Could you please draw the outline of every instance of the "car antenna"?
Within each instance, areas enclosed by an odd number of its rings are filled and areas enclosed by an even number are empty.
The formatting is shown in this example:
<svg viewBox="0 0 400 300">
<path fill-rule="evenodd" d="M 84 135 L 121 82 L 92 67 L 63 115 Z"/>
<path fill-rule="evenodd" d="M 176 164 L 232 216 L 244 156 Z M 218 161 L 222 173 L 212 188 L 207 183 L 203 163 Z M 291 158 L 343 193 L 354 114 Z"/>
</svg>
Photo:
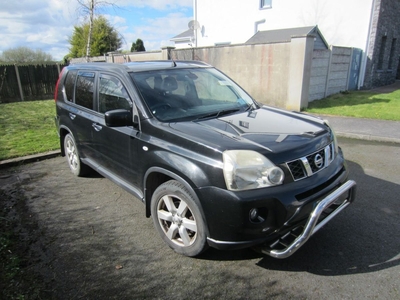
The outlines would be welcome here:
<svg viewBox="0 0 400 300">
<path fill-rule="evenodd" d="M 175 61 L 173 59 L 172 61 L 172 67 L 176 67 L 177 65 Z"/>
</svg>

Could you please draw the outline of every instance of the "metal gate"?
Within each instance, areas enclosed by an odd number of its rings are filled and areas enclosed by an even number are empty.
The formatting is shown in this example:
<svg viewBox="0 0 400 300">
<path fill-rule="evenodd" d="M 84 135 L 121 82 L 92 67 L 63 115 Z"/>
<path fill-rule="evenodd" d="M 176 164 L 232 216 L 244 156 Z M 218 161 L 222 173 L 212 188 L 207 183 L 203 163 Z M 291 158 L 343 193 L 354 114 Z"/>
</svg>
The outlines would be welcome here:
<svg viewBox="0 0 400 300">
<path fill-rule="evenodd" d="M 353 48 L 352 53 L 351 66 L 350 66 L 348 82 L 348 90 L 357 90 L 358 88 L 358 83 L 360 71 L 361 62 L 362 54 L 362 50 L 358 48 Z"/>
</svg>

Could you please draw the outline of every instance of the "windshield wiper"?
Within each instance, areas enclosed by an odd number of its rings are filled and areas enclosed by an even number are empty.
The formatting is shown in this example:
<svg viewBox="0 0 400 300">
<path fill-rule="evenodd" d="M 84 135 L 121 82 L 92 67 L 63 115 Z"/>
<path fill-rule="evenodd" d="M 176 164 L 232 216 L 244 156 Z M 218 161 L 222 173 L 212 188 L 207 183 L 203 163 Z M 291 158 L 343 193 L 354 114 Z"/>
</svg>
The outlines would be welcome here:
<svg viewBox="0 0 400 300">
<path fill-rule="evenodd" d="M 222 110 L 215 112 L 209 113 L 201 116 L 196 119 L 195 120 L 195 121 L 203 119 L 212 118 L 217 118 L 223 115 L 225 115 L 233 113 L 242 110 L 239 108 L 233 108 L 235 109 L 230 109 Z"/>
<path fill-rule="evenodd" d="M 252 110 L 254 110 L 256 108 L 254 104 L 255 103 L 250 103 L 252 104 L 249 104 L 247 108 L 245 110 L 246 112 Z"/>
</svg>

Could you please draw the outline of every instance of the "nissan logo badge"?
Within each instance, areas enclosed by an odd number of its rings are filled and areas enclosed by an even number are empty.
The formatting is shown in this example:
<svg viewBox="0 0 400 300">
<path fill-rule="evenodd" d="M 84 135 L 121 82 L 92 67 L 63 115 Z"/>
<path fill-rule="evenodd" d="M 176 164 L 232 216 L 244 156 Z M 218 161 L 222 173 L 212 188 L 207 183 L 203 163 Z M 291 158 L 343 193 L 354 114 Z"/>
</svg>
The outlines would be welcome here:
<svg viewBox="0 0 400 300">
<path fill-rule="evenodd" d="M 323 160 L 322 156 L 318 153 L 319 154 L 316 154 L 314 158 L 314 162 L 315 166 L 319 169 L 321 169 L 321 168 L 323 165 Z"/>
</svg>

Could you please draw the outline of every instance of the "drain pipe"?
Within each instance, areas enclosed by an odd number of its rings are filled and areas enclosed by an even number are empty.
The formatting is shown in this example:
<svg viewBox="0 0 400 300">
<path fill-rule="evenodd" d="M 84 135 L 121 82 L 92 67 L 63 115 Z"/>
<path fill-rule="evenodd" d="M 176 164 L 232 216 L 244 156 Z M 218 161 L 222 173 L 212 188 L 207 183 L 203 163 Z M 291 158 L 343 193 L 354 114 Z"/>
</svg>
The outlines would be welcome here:
<svg viewBox="0 0 400 300">
<path fill-rule="evenodd" d="M 255 22 L 254 33 L 255 35 L 258 31 L 258 26 L 261 24 L 265 23 L 266 21 L 267 20 L 263 19 Z"/>
<path fill-rule="evenodd" d="M 195 23 L 199 24 L 196 22 L 198 22 L 197 17 L 197 9 L 198 11 L 197 4 L 197 0 L 194 0 L 194 17 Z M 198 44 L 197 37 L 198 37 L 197 34 L 198 28 L 195 28 L 194 31 L 195 44 L 195 48 L 197 48 Z"/>
<path fill-rule="evenodd" d="M 369 26 L 368 31 L 366 44 L 363 55 L 361 66 L 359 79 L 357 87 L 358 91 L 364 84 L 364 81 L 365 77 L 367 62 L 368 53 L 371 40 L 370 36 L 371 34 L 373 23 L 374 14 L 375 8 L 375 0 L 372 0 L 372 4 L 370 18 Z M 376 41 L 377 40 L 373 41 L 376 42 Z"/>
</svg>

